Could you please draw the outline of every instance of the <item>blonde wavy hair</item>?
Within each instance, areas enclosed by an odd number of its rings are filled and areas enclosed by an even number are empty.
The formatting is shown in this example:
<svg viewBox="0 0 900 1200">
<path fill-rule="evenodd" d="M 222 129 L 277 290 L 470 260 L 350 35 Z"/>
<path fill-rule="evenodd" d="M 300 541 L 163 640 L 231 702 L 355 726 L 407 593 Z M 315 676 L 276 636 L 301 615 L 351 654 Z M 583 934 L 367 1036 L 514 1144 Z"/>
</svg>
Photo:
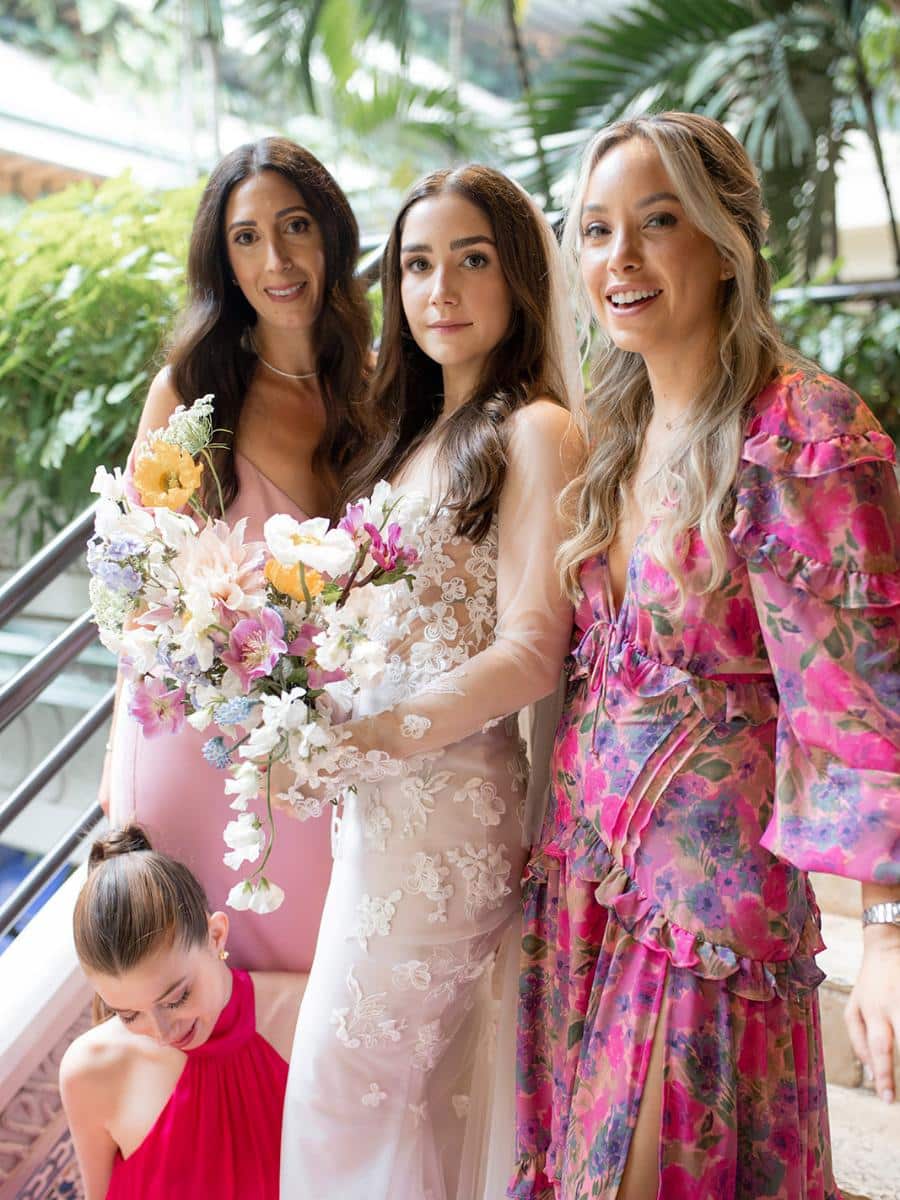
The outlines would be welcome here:
<svg viewBox="0 0 900 1200">
<path fill-rule="evenodd" d="M 688 531 L 698 528 L 710 554 L 710 572 L 705 582 L 692 577 L 691 588 L 703 594 L 719 587 L 727 571 L 727 525 L 733 514 L 733 484 L 738 467 L 749 401 L 786 365 L 797 365 L 802 361 L 782 343 L 770 309 L 771 281 L 768 263 L 762 253 L 768 222 L 755 169 L 741 144 L 716 120 L 690 113 L 668 112 L 618 121 L 598 132 L 586 148 L 576 189 L 566 219 L 562 243 L 586 351 L 595 321 L 579 267 L 582 209 L 593 168 L 612 148 L 637 137 L 654 145 L 689 220 L 712 241 L 734 274 L 722 284 L 716 362 L 706 379 L 697 380 L 697 399 L 668 460 L 651 480 L 647 506 L 658 522 L 647 541 L 648 551 L 675 579 L 683 602 L 686 586 L 684 559 Z M 610 546 L 653 410 L 653 398 L 646 366 L 639 354 L 618 349 L 602 328 L 598 330 L 590 400 L 592 449 L 584 471 L 568 487 L 561 498 L 576 532 L 560 546 L 557 561 L 567 593 L 577 598 L 580 563 Z"/>
</svg>

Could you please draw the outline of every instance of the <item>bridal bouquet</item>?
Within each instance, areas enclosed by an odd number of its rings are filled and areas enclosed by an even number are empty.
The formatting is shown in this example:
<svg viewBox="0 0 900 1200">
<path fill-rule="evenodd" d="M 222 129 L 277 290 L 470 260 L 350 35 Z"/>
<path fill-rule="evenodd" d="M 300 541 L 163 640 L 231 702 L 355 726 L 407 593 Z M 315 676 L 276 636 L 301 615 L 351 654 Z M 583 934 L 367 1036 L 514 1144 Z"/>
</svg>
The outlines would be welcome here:
<svg viewBox="0 0 900 1200">
<path fill-rule="evenodd" d="M 245 862 L 259 864 L 229 892 L 228 905 L 266 913 L 280 906 L 285 893 L 263 873 L 274 842 L 272 767 L 284 762 L 296 781 L 286 792 L 300 818 L 320 813 L 325 801 L 308 798 L 341 765 L 341 726 L 360 687 L 377 679 L 385 665 L 385 646 L 368 633 L 364 612 L 366 589 L 411 580 L 418 553 L 415 541 L 428 505 L 422 497 L 399 495 L 381 481 L 370 496 L 349 505 L 343 518 L 332 528 L 325 517 L 299 522 L 285 513 L 268 518 L 262 542 L 247 540 L 245 519 L 231 526 L 205 511 L 198 492 L 204 470 L 211 471 L 224 510 L 210 454 L 214 444 L 211 395 L 173 413 L 165 429 L 149 434 L 135 455 L 130 474 L 98 468 L 92 490 L 98 493 L 94 534 L 88 544 L 91 604 L 102 643 L 116 655 L 131 686 L 130 710 L 148 737 L 180 730 L 186 723 L 213 733 L 202 749 L 207 761 L 229 773 L 223 788 L 238 816 L 225 827 L 226 864 L 238 871 Z"/>
</svg>

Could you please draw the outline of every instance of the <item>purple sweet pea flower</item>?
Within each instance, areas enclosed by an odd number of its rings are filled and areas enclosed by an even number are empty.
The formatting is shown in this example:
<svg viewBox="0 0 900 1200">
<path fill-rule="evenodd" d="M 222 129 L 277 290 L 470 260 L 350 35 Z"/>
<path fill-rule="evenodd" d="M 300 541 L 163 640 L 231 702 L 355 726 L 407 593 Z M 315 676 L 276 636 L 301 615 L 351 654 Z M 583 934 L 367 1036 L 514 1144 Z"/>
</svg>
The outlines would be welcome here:
<svg viewBox="0 0 900 1200">
<path fill-rule="evenodd" d="M 387 532 L 387 541 L 383 539 L 377 527 L 370 523 L 366 523 L 364 527 L 371 539 L 369 552 L 376 563 L 385 571 L 392 571 L 400 564 L 411 564 L 418 558 L 416 551 L 411 548 L 403 547 L 400 542 L 402 531 L 401 525 L 394 523 L 389 524 Z"/>
<path fill-rule="evenodd" d="M 149 738 L 158 736 L 164 733 L 178 733 L 184 725 L 186 719 L 184 706 L 185 690 L 182 686 L 168 691 L 164 682 L 150 677 L 146 682 L 137 685 L 129 708 L 130 714 L 140 723 L 144 736 Z"/>
<path fill-rule="evenodd" d="M 342 529 L 354 537 L 358 534 L 365 525 L 365 510 L 363 504 L 348 504 L 345 515 L 338 524 L 338 528 Z"/>
<path fill-rule="evenodd" d="M 239 621 L 231 631 L 228 650 L 221 654 L 221 660 L 237 674 L 243 689 L 248 691 L 253 680 L 269 675 L 280 657 L 287 652 L 287 645 L 283 639 L 284 625 L 281 617 L 274 609 L 267 607 L 261 610 L 258 618 L 246 618 Z"/>
</svg>

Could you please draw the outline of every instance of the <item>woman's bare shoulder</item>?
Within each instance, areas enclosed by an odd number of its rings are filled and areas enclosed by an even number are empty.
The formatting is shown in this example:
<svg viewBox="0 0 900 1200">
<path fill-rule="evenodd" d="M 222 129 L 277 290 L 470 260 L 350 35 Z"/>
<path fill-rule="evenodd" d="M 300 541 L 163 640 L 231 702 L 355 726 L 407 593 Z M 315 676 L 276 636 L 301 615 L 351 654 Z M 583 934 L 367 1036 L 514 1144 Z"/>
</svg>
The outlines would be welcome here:
<svg viewBox="0 0 900 1200">
<path fill-rule="evenodd" d="M 142 440 L 149 431 L 164 427 L 177 406 L 184 402 L 175 389 L 171 368 L 165 364 L 157 374 L 151 383 L 141 416 L 136 437 L 136 443 Z"/>
<path fill-rule="evenodd" d="M 115 1094 L 134 1052 L 113 1019 L 92 1028 L 76 1038 L 66 1050 L 61 1061 L 59 1075 L 61 1092 L 66 1106 L 74 1099 L 96 1103 Z M 97 1113 L 101 1120 L 104 1114 Z"/>
</svg>

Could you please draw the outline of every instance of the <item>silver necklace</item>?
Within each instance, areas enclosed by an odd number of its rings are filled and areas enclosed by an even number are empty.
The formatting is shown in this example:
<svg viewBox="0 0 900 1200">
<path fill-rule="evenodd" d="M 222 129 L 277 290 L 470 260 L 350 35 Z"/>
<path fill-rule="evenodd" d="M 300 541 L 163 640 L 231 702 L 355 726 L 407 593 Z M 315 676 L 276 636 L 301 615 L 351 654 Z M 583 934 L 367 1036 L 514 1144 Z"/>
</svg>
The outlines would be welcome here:
<svg viewBox="0 0 900 1200">
<path fill-rule="evenodd" d="M 253 350 L 261 363 L 271 371 L 287 379 L 298 381 L 316 377 L 317 371 L 296 374 L 287 372 L 276 367 L 265 359 L 259 351 L 251 335 L 250 343 Z"/>
</svg>

